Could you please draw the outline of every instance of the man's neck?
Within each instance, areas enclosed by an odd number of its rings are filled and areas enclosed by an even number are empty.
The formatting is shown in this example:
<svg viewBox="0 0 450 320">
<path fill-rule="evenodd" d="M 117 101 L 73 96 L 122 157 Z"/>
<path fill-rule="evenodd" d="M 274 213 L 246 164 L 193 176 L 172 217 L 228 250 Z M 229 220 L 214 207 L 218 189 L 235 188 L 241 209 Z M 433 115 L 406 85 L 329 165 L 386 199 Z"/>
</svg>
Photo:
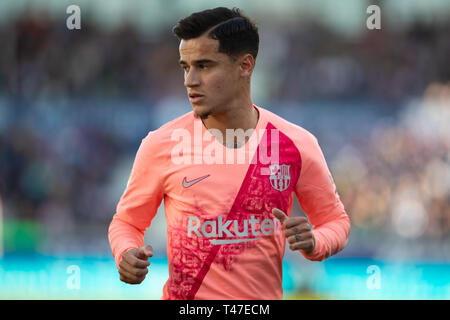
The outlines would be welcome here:
<svg viewBox="0 0 450 320">
<path fill-rule="evenodd" d="M 248 136 L 242 137 L 243 138 L 236 137 L 231 141 L 227 141 L 226 136 L 226 129 L 241 129 L 245 132 L 249 129 L 255 129 L 259 118 L 259 113 L 253 106 L 251 101 L 241 107 L 229 108 L 224 112 L 208 116 L 208 118 L 202 120 L 204 125 L 208 130 L 213 129 L 219 130 L 222 134 L 223 140 L 223 144 L 229 147 L 239 148 L 241 146 L 248 140 Z"/>
</svg>

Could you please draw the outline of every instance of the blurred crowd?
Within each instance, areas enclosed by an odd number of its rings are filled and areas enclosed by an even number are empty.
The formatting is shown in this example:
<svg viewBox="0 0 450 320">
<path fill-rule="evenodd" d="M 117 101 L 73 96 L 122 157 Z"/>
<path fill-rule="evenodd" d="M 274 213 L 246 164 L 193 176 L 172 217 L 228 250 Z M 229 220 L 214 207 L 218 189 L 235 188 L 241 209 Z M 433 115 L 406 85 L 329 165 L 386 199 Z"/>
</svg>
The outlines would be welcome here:
<svg viewBox="0 0 450 320">
<path fill-rule="evenodd" d="M 27 11 L 14 22 L 1 26 L 0 41 L 12 45 L 0 51 L 0 81 L 3 93 L 7 90 L 16 96 L 33 99 L 90 96 L 128 97 L 155 100 L 171 95 L 186 96 L 182 84 L 182 72 L 178 65 L 178 42 L 168 27 L 167 32 L 151 36 L 143 35 L 130 23 L 124 23 L 111 30 L 105 30 L 85 19 L 81 31 L 68 30 L 64 20 L 56 21 L 44 12 Z M 420 95 L 431 81 L 444 81 L 450 78 L 450 66 L 447 61 L 450 50 L 450 23 L 417 23 L 402 31 L 392 31 L 387 27 L 380 30 L 363 32 L 356 38 L 344 36 L 320 25 L 300 21 L 298 25 L 281 25 L 276 31 L 261 29 L 261 45 L 257 68 L 269 70 L 271 76 L 264 79 L 267 84 L 267 95 L 274 101 L 281 100 L 304 101 L 310 99 L 328 99 L 360 97 L 398 102 L 410 97 Z"/>
<path fill-rule="evenodd" d="M 132 24 L 125 23 L 112 30 L 104 30 L 87 20 L 83 20 L 82 31 L 67 30 L 65 20 L 55 21 L 45 12 L 27 11 L 12 24 L 1 26 L 0 40 L 12 44 L 14 48 L 13 52 L 2 51 L 0 74 L 6 89 L 15 96 L 25 99 L 51 99 L 92 96 L 124 97 L 154 99 L 176 93 L 182 86 L 182 74 L 178 65 L 177 39 L 169 33 L 156 39 L 142 38 Z M 8 58 L 7 54 L 13 55 Z"/>
<path fill-rule="evenodd" d="M 351 217 L 354 227 L 371 231 L 386 236 L 390 233 L 396 234 L 405 239 L 421 241 L 434 240 L 448 243 L 450 236 L 450 126 L 450 80 L 447 84 L 433 83 L 426 90 L 423 99 L 412 101 L 400 112 L 395 120 L 385 121 L 381 120 L 374 125 L 367 139 L 349 139 L 349 143 L 332 160 L 333 171 L 340 195 Z M 443 252 L 442 256 L 449 257 L 448 252 Z"/>
<path fill-rule="evenodd" d="M 447 61 L 450 50 L 450 23 L 439 25 L 416 23 L 403 32 L 393 32 L 386 28 L 376 31 L 364 32 L 356 39 L 347 39 L 340 37 L 331 30 L 316 25 L 302 26 L 288 32 L 285 36 L 287 56 L 283 56 L 280 66 L 276 66 L 275 71 L 280 70 L 278 85 L 273 87 L 275 99 L 302 101 L 313 99 L 342 99 L 358 97 L 386 102 L 400 102 L 413 96 L 420 96 L 431 81 L 444 81 L 450 79 L 450 66 Z M 277 77 L 277 72 L 272 73 Z"/>
<path fill-rule="evenodd" d="M 68 31 L 64 21 L 54 21 L 44 12 L 26 12 L 13 22 L 0 27 L 0 42 L 7 45 L 0 50 L 0 192 L 4 205 L 6 250 L 76 251 L 81 249 L 108 250 L 106 232 L 129 173 L 138 145 L 146 132 L 142 129 L 129 139 L 135 143 L 124 144 L 121 130 L 112 131 L 103 126 L 100 120 L 93 124 L 86 117 L 76 118 L 77 109 L 87 108 L 83 101 L 137 100 L 156 113 L 155 105 L 167 96 L 185 98 L 181 71 L 178 65 L 178 41 L 169 33 L 145 38 L 129 23 L 107 31 L 85 20 L 81 32 Z M 324 137 L 322 148 L 327 151 L 326 136 L 341 134 L 346 143 L 328 159 L 341 198 L 353 223 L 352 232 L 373 232 L 408 239 L 430 239 L 437 242 L 448 240 L 450 233 L 450 88 L 449 83 L 450 23 L 438 25 L 418 23 L 401 32 L 380 31 L 364 32 L 357 40 L 342 37 L 319 25 L 304 25 L 287 28 L 267 35 L 257 62 L 271 72 L 265 90 L 273 103 L 289 101 L 298 108 L 306 101 L 343 101 L 354 98 L 377 101 L 378 105 L 397 106 L 393 117 L 383 118 L 373 124 L 367 139 L 349 131 L 313 133 Z M 22 246 L 14 242 L 16 230 L 8 230 L 8 221 L 32 221 L 34 225 L 33 241 Z M 71 118 L 66 113 L 65 124 L 49 128 L 49 123 L 58 122 L 65 115 L 57 108 L 45 109 L 56 101 L 68 101 Z M 121 114 L 136 112 L 132 103 L 123 103 Z M 44 110 L 46 121 L 42 122 L 33 117 L 33 110 Z M 107 116 L 111 109 L 99 102 L 94 109 Z M 158 122 L 149 118 L 147 132 Z M 130 127 L 144 125 L 137 121 L 124 124 Z M 276 36 L 277 46 L 266 45 L 272 38 Z M 332 118 L 341 111 L 334 110 L 327 117 Z"/>
</svg>

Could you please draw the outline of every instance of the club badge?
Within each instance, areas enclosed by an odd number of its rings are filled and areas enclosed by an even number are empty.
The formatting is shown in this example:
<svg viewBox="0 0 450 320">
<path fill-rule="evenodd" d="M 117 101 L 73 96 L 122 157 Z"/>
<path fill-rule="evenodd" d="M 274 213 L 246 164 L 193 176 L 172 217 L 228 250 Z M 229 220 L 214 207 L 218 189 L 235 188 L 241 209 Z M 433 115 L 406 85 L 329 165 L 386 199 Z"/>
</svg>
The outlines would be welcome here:
<svg viewBox="0 0 450 320">
<path fill-rule="evenodd" d="M 277 164 L 273 164 L 269 166 L 270 174 L 270 180 L 271 186 L 275 189 L 279 191 L 283 191 L 287 189 L 289 187 L 291 179 L 290 174 L 290 165 L 283 164 L 281 165 Z"/>
</svg>

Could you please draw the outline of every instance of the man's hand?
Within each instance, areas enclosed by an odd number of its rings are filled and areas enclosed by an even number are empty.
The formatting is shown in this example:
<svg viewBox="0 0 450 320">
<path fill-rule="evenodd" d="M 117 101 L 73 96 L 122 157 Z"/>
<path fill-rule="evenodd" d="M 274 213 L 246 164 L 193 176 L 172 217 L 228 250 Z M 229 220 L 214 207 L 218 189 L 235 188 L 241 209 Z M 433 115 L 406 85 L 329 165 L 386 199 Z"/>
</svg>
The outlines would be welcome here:
<svg viewBox="0 0 450 320">
<path fill-rule="evenodd" d="M 149 245 L 147 245 L 142 247 L 129 249 L 129 250 L 122 254 L 121 260 L 119 264 L 119 268 L 120 280 L 126 283 L 133 284 L 140 284 L 145 278 L 148 271 L 147 267 L 150 265 L 148 258 L 153 256 L 153 248 Z"/>
<path fill-rule="evenodd" d="M 285 236 L 287 239 L 291 250 L 301 250 L 307 254 L 312 253 L 315 247 L 315 242 L 313 234 L 308 224 L 308 219 L 305 217 L 288 217 L 284 212 L 277 208 L 273 208 L 272 211 L 273 215 L 278 219 L 279 219 L 283 227 Z"/>
</svg>

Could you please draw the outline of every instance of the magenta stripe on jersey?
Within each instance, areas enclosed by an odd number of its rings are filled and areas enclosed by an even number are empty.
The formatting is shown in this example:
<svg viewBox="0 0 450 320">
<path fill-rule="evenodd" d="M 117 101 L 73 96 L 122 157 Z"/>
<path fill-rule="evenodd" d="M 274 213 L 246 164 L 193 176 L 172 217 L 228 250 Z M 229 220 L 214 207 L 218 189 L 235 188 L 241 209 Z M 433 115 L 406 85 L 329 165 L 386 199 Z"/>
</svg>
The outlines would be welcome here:
<svg viewBox="0 0 450 320">
<path fill-rule="evenodd" d="M 290 196 L 300 175 L 301 165 L 301 157 L 299 152 L 292 140 L 280 131 L 278 131 L 279 141 L 279 164 L 289 166 L 288 170 L 290 177 L 289 181 L 285 180 L 285 184 L 289 183 L 289 186 L 283 191 L 278 190 L 273 186 L 279 186 L 267 175 L 262 175 L 261 169 L 268 169 L 270 164 L 265 164 L 260 162 L 259 153 L 261 147 L 265 147 L 265 143 L 267 143 L 267 153 L 270 154 L 272 139 L 272 130 L 278 130 L 269 122 L 263 136 L 254 156 L 257 157 L 257 161 L 252 161 L 247 172 L 244 180 L 229 213 L 226 218 L 228 220 L 235 220 L 243 216 L 254 214 L 263 215 L 267 217 L 273 217 L 271 209 L 276 207 L 287 213 L 289 209 Z M 191 300 L 194 299 L 204 279 L 216 257 L 221 247 L 226 244 L 213 246 L 196 277 L 192 286 L 186 298 Z M 255 192 L 255 190 L 263 190 L 262 193 Z M 281 181 L 279 189 L 283 189 Z"/>
</svg>

